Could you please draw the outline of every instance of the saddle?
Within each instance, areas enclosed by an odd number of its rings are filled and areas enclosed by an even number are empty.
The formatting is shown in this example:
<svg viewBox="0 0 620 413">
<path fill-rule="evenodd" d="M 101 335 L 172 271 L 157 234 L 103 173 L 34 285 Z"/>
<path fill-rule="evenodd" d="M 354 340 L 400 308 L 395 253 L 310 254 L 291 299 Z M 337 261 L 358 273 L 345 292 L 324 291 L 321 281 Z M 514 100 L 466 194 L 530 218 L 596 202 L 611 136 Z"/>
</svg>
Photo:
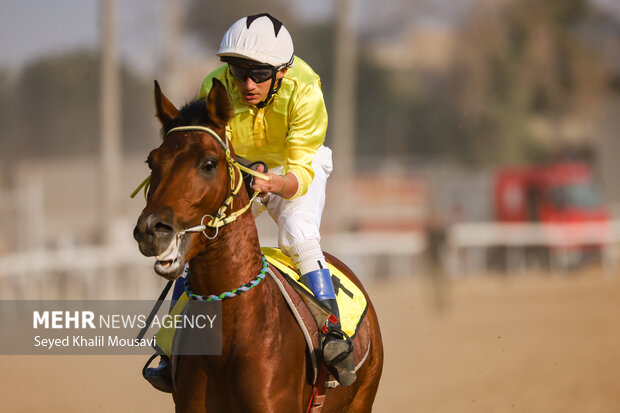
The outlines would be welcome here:
<svg viewBox="0 0 620 413">
<path fill-rule="evenodd" d="M 270 265 L 268 273 L 279 288 L 286 302 L 294 316 L 305 338 L 308 352 L 313 368 L 312 384 L 316 382 L 319 375 L 320 351 L 320 329 L 325 323 L 330 314 L 315 298 L 307 287 L 299 282 L 299 276 L 295 270 L 289 258 L 276 248 L 261 248 Z M 355 372 L 363 365 L 370 351 L 370 327 L 368 319 L 365 317 L 368 304 L 362 291 L 353 283 L 337 268 L 328 262 L 334 285 L 340 311 L 342 330 L 353 340 Z M 332 388 L 336 387 L 340 384 L 332 377 L 328 375 L 325 387 Z"/>
<path fill-rule="evenodd" d="M 304 336 L 313 373 L 310 379 L 311 384 L 317 383 L 319 376 L 323 377 L 320 370 L 321 352 L 320 343 L 321 336 L 320 329 L 325 323 L 330 314 L 316 299 L 309 290 L 299 281 L 299 277 L 289 258 L 276 248 L 261 248 L 269 264 L 268 273 L 271 279 L 275 282 L 298 324 Z M 368 304 L 362 291 L 338 269 L 328 262 L 340 311 L 342 330 L 353 340 L 355 372 L 363 365 L 370 351 L 370 327 L 368 319 L 365 317 Z M 164 355 L 172 360 L 176 357 L 172 349 L 176 331 L 174 327 L 163 327 L 155 334 L 156 342 L 155 349 L 159 355 Z M 188 301 L 187 295 L 183 293 L 170 313 L 172 315 L 179 314 L 183 312 Z M 325 378 L 324 388 L 332 388 L 339 386 L 338 382 L 328 374 Z M 176 363 L 172 362 L 173 370 Z"/>
</svg>

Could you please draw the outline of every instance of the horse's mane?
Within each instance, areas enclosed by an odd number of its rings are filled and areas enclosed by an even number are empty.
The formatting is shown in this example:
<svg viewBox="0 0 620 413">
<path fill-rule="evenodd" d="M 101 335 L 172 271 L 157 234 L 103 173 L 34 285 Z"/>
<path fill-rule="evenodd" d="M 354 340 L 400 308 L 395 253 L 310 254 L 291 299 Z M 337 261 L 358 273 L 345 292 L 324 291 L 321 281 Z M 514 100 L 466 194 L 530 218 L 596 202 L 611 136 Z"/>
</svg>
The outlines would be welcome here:
<svg viewBox="0 0 620 413">
<path fill-rule="evenodd" d="M 162 136 L 166 136 L 167 131 L 173 128 L 183 126 L 208 126 L 213 124 L 213 123 L 209 116 L 207 109 L 207 103 L 205 98 L 200 98 L 185 104 L 180 110 L 179 116 L 163 125 L 162 130 Z"/>
</svg>

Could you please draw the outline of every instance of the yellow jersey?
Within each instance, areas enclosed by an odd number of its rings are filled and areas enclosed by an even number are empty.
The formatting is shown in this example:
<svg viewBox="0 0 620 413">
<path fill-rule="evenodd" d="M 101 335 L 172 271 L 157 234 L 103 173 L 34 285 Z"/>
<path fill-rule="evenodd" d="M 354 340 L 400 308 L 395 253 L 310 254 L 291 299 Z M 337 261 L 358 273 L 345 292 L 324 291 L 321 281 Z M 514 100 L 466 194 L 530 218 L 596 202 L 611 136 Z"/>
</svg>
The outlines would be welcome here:
<svg viewBox="0 0 620 413">
<path fill-rule="evenodd" d="M 227 134 L 232 143 L 235 153 L 251 161 L 264 161 L 269 168 L 283 166 L 283 173 L 293 172 L 299 181 L 298 191 L 291 199 L 306 193 L 315 175 L 311 165 L 317 150 L 324 143 L 328 120 L 319 77 L 302 59 L 295 57 L 293 66 L 288 69 L 278 90 L 266 106 L 260 109 L 244 101 L 226 64 L 218 68 L 204 79 L 199 94 L 199 98 L 206 98 L 212 86 L 212 79 L 216 78 L 221 81 L 227 90 L 232 101 L 233 109 L 233 116 L 227 128 Z"/>
</svg>

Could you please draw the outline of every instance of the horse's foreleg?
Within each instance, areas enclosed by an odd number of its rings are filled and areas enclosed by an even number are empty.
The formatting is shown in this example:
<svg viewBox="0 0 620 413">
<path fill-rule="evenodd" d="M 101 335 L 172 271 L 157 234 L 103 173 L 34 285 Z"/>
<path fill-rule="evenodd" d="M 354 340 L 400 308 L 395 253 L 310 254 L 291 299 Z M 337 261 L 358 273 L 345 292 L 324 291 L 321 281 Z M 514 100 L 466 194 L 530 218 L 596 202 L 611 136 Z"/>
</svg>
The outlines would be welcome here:
<svg viewBox="0 0 620 413">
<path fill-rule="evenodd" d="M 207 377 L 204 371 L 198 367 L 200 364 L 196 357 L 188 356 L 178 357 L 178 367 L 176 368 L 175 383 L 175 391 L 173 395 L 175 406 L 175 412 L 180 413 L 203 413 L 207 411 L 206 405 L 207 385 Z"/>
<path fill-rule="evenodd" d="M 271 367 L 265 365 L 258 367 L 254 370 L 263 373 L 252 378 L 244 378 L 234 384 L 236 388 L 246 389 L 236 401 L 237 411 L 245 413 L 280 413 L 284 412 L 291 413 L 305 413 L 307 408 L 305 397 L 309 400 L 310 386 L 305 383 L 304 376 L 300 374 L 301 368 L 292 364 L 284 364 Z"/>
</svg>

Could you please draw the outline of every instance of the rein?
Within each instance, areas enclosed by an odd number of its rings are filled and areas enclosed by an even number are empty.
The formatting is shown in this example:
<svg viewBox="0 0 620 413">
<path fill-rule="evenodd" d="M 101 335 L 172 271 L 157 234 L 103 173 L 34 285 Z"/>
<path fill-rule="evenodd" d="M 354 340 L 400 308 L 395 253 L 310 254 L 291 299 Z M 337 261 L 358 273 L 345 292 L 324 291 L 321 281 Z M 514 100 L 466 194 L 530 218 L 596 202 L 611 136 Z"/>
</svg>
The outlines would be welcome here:
<svg viewBox="0 0 620 413">
<path fill-rule="evenodd" d="M 208 215 L 204 215 L 201 220 L 201 224 L 184 230 L 177 234 L 178 238 L 189 232 L 202 232 L 209 239 L 214 239 L 217 235 L 219 228 L 232 222 L 249 209 L 254 199 L 258 196 L 259 192 L 254 192 L 247 205 L 236 211 L 226 215 L 226 211 L 231 205 L 234 199 L 238 194 L 243 185 L 243 181 L 241 171 L 268 181 L 270 179 L 267 175 L 246 167 L 234 159 L 231 154 L 228 138 L 224 140 L 213 129 L 202 126 L 182 126 L 170 129 L 166 134 L 165 139 L 171 134 L 177 132 L 185 132 L 198 131 L 205 132 L 216 140 L 225 153 L 230 176 L 231 189 L 231 193 L 228 198 L 224 201 L 214 216 Z M 146 196 L 150 182 L 150 175 L 131 193 L 132 199 L 143 188 Z M 213 237 L 209 237 L 205 232 L 207 227 L 216 229 L 216 233 Z M 210 217 L 210 222 L 204 223 L 205 217 Z M 237 172 L 240 178 L 236 180 Z"/>
</svg>

